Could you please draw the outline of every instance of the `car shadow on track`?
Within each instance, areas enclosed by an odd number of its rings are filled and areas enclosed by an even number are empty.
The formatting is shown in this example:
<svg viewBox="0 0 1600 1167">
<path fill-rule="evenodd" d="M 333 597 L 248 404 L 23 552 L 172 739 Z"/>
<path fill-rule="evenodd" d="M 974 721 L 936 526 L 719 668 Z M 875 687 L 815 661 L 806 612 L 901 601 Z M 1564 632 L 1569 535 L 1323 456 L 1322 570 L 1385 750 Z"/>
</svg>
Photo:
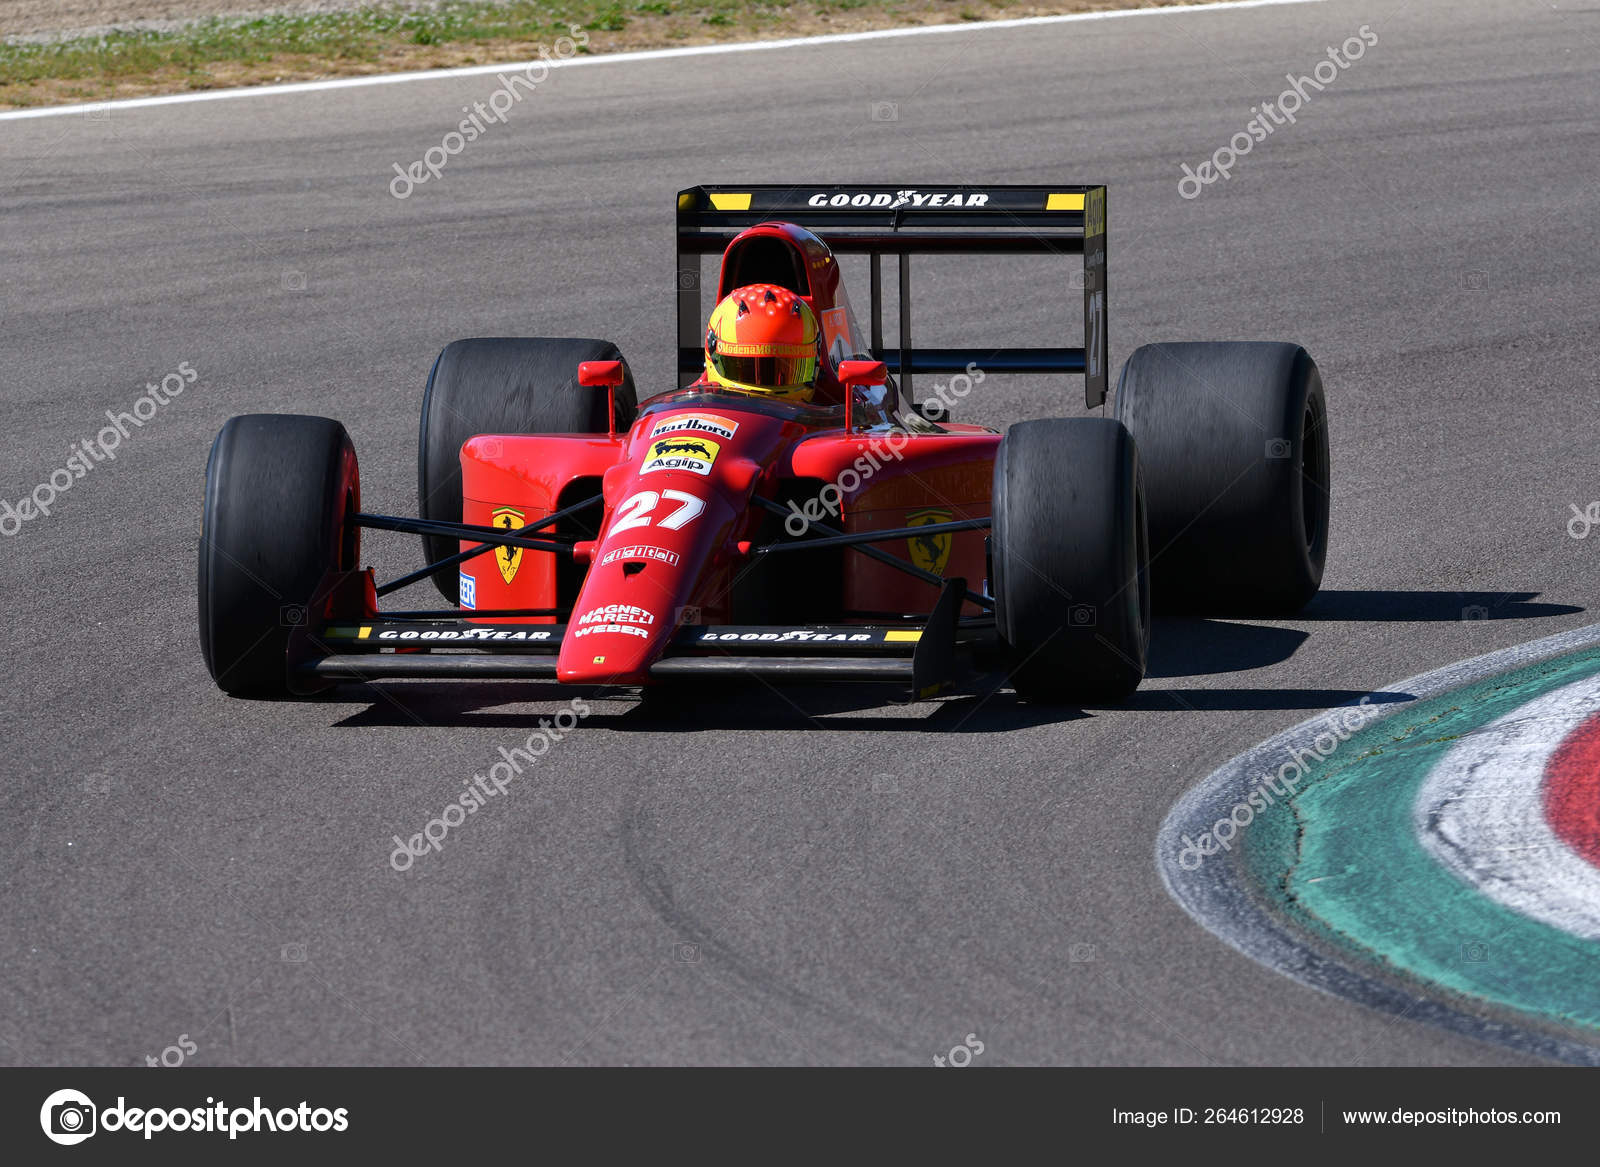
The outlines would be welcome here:
<svg viewBox="0 0 1600 1167">
<path fill-rule="evenodd" d="M 675 732 L 736 729 L 753 731 L 822 728 L 835 730 L 992 733 L 1080 719 L 1089 715 L 1077 708 L 1028 704 L 1000 686 L 1001 677 L 989 675 L 950 695 L 908 705 L 904 690 L 884 685 L 805 685 L 777 688 L 755 680 L 740 686 L 702 686 L 658 690 L 643 698 L 636 692 L 581 690 L 544 682 L 479 684 L 412 682 L 343 686 L 323 699 L 331 703 L 363 702 L 367 705 L 334 723 L 340 728 L 440 726 L 459 728 L 536 728 L 577 697 L 590 706 L 582 721 L 586 728 L 633 732 Z"/>
<path fill-rule="evenodd" d="M 1163 689 L 1141 688 L 1127 701 L 1105 708 L 1135 711 L 1291 711 L 1296 710 L 1317 711 L 1353 704 L 1369 696 L 1373 705 L 1401 703 L 1416 699 L 1407 693 L 1386 693 L 1372 694 L 1364 690 L 1287 688 L 1283 689 L 1247 688 Z"/>
<path fill-rule="evenodd" d="M 1374 589 L 1322 591 L 1301 611 L 1284 622 L 1443 622 L 1547 618 L 1583 612 L 1583 607 L 1567 604 L 1533 602 L 1540 592 L 1504 592 Z M 1245 671 L 1274 665 L 1289 659 L 1314 633 L 1305 629 L 1216 619 L 1158 619 L 1153 629 L 1146 678 L 1171 678 Z M 1251 708 L 1302 707 L 1297 705 L 1225 706 Z"/>
<path fill-rule="evenodd" d="M 1534 591 L 1491 592 L 1474 591 L 1361 589 L 1357 590 L 1323 590 L 1293 619 L 1321 621 L 1418 622 L 1438 622 L 1543 618 L 1581 613 L 1583 606 L 1546 602 L 1533 602 L 1541 593 Z"/>
<path fill-rule="evenodd" d="M 972 690 L 907 706 L 895 689 L 879 686 L 759 688 L 719 694 L 685 689 L 641 698 L 637 694 L 581 692 L 548 684 L 474 686 L 420 683 L 346 687 L 329 700 L 367 705 L 334 723 L 342 728 L 442 726 L 469 729 L 534 729 L 576 697 L 588 703 L 583 727 L 629 733 L 674 733 L 729 730 L 756 731 L 828 730 L 959 734 L 1007 732 L 1064 723 L 1108 713 L 1139 710 L 1177 712 L 1277 710 L 1319 710 L 1355 702 L 1368 694 L 1358 690 L 1289 688 L 1142 689 L 1129 700 L 1115 704 L 1080 707 L 1031 703 L 1000 687 L 996 676 Z M 1405 695 L 1382 695 L 1380 701 L 1404 701 Z"/>
<path fill-rule="evenodd" d="M 1310 636 L 1305 630 L 1216 620 L 1194 619 L 1158 619 L 1152 628 L 1146 674 L 1146 678 L 1168 678 L 1244 671 L 1271 666 L 1289 659 Z"/>
</svg>

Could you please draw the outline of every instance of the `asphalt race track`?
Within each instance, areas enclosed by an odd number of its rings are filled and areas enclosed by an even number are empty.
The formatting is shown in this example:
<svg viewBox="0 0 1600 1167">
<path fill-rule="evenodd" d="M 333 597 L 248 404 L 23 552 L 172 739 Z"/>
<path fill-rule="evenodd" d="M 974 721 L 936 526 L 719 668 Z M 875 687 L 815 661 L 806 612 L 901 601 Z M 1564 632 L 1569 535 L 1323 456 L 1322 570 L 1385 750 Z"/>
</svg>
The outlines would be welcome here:
<svg viewBox="0 0 1600 1167">
<path fill-rule="evenodd" d="M 161 378 L 187 364 L 196 378 L 0 547 L 8 614 L 0 824 L 0 1063 L 141 1065 L 187 1036 L 193 1064 L 925 1064 L 973 1032 L 985 1043 L 978 1064 L 1471 1064 L 1532 1057 L 1316 992 L 1251 962 L 1192 921 L 1165 892 L 1152 852 L 1163 817 L 1188 786 L 1281 728 L 1399 679 L 1594 621 L 1597 540 L 1571 537 L 1567 521 L 1595 499 L 1600 220 L 1600 18 L 1539 3 L 1328 3 L 1101 20 L 558 70 L 429 181 L 397 200 L 389 183 L 500 85 L 483 76 L 0 122 L 1 497 L 19 501 Z M 508 792 L 400 874 L 390 852 L 572 696 L 551 686 L 399 682 L 297 704 L 225 699 L 208 678 L 196 644 L 195 553 L 206 450 L 227 416 L 261 410 L 341 418 L 357 443 L 367 510 L 413 512 L 417 410 L 430 360 L 455 336 L 540 334 L 614 337 L 647 387 L 671 377 L 673 195 L 683 185 L 739 181 L 1108 182 L 1112 358 L 1150 339 L 1295 339 L 1321 362 L 1333 423 L 1333 532 L 1324 594 L 1293 622 L 1168 622 L 1157 627 L 1152 676 L 1129 707 L 1044 711 L 988 691 L 906 706 L 869 691 L 811 688 L 675 706 L 608 697 Z M 1045 262 L 926 260 L 914 288 L 918 341 L 1078 344 L 1064 275 Z M 1177 185 L 1282 90 L 1365 24 L 1378 42 L 1196 199 Z M 990 424 L 1081 411 L 1080 383 L 989 379 L 956 415 Z M 415 538 L 368 534 L 366 557 L 385 579 L 420 564 Z"/>
</svg>

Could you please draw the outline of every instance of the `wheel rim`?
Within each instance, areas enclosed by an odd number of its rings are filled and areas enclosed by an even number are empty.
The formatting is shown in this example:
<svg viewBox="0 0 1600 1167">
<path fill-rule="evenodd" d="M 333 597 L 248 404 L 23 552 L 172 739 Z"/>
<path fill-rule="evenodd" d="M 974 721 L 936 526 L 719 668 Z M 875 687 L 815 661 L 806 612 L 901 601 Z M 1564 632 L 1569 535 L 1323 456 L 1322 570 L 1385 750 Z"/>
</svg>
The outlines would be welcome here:
<svg viewBox="0 0 1600 1167">
<path fill-rule="evenodd" d="M 1302 528 L 1306 551 L 1314 556 L 1324 537 L 1327 517 L 1325 497 L 1329 475 L 1329 455 L 1322 403 L 1316 395 L 1310 395 L 1307 399 L 1302 421 L 1301 446 L 1301 500 Z"/>
<path fill-rule="evenodd" d="M 1147 638 L 1152 620 L 1150 579 L 1148 567 L 1149 562 L 1148 523 L 1145 495 L 1141 487 L 1136 489 L 1136 560 L 1135 565 L 1137 582 L 1139 634 L 1141 641 Z"/>
<path fill-rule="evenodd" d="M 354 571 L 358 565 L 360 528 L 349 518 L 356 513 L 357 505 L 354 489 L 347 489 L 340 517 L 340 527 L 337 569 L 343 571 Z"/>
</svg>

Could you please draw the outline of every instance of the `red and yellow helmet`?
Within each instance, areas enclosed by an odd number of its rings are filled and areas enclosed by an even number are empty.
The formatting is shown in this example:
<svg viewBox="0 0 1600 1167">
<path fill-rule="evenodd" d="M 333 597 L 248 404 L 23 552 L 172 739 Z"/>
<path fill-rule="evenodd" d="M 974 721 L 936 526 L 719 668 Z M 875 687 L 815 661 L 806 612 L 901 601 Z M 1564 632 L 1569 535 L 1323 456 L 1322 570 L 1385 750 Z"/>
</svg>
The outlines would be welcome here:
<svg viewBox="0 0 1600 1167">
<path fill-rule="evenodd" d="M 821 351 L 817 319 L 804 299 L 777 285 L 757 284 L 738 288 L 722 300 L 713 312 L 705 339 L 707 379 L 730 390 L 805 402 L 811 399 L 817 378 Z"/>
</svg>

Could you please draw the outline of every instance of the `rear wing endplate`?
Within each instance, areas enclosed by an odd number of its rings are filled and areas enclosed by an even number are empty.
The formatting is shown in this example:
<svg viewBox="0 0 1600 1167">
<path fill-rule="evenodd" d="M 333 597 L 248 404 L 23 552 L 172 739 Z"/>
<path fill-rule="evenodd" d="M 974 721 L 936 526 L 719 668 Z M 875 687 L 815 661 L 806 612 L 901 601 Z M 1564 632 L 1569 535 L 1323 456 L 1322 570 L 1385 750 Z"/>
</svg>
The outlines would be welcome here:
<svg viewBox="0 0 1600 1167">
<path fill-rule="evenodd" d="M 678 367 L 683 378 L 701 370 L 703 331 L 710 306 L 702 301 L 700 256 L 720 253 L 740 230 L 763 222 L 787 220 L 818 233 L 837 254 L 868 254 L 871 274 L 871 354 L 895 371 L 909 400 L 913 374 L 960 373 L 971 363 L 987 372 L 1083 374 L 1087 406 L 1101 406 L 1107 394 L 1106 245 L 1106 189 L 1104 185 L 1001 185 L 904 188 L 892 185 L 797 186 L 776 184 L 746 184 L 734 186 L 697 186 L 679 192 L 677 207 Z M 1083 346 L 1028 348 L 983 346 L 914 349 L 911 343 L 909 257 L 914 254 L 1048 254 L 1082 257 Z M 899 349 L 886 349 L 883 342 L 881 257 L 886 254 L 898 257 Z M 1077 292 L 1076 270 L 1063 280 L 1063 291 Z"/>
</svg>

